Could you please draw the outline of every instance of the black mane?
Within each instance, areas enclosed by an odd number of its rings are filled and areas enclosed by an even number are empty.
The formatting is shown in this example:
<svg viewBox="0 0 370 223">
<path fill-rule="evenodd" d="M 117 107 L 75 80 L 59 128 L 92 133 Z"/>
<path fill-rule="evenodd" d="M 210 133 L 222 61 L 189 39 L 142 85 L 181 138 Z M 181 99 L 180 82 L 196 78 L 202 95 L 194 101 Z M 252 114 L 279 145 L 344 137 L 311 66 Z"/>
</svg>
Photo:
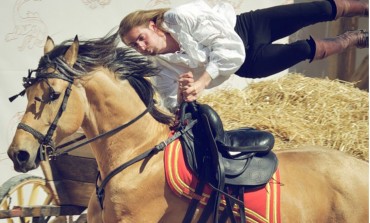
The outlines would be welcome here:
<svg viewBox="0 0 370 223">
<path fill-rule="evenodd" d="M 114 72 L 119 79 L 124 80 L 128 80 L 146 106 L 152 105 L 155 92 L 155 88 L 147 78 L 158 74 L 158 70 L 148 58 L 138 53 L 133 49 L 125 47 L 118 47 L 119 39 L 117 33 L 109 34 L 102 38 L 79 41 L 78 57 L 76 62 L 72 68 L 67 65 L 62 57 L 73 42 L 73 40 L 67 40 L 58 45 L 50 52 L 42 57 L 40 60 L 38 70 L 44 70 L 49 67 L 53 67 L 57 69 L 59 73 L 73 77 L 82 76 L 89 72 L 93 71 L 97 67 L 104 67 Z M 162 112 L 155 106 L 149 113 L 158 121 L 165 124 L 172 124 L 172 117 Z"/>
</svg>

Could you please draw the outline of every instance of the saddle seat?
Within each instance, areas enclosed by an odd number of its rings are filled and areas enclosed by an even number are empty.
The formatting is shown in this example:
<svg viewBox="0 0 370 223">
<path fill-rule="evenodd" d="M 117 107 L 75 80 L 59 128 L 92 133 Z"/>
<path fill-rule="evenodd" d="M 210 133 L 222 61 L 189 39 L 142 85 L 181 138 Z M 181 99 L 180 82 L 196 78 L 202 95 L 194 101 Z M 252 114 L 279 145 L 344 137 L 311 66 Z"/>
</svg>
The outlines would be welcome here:
<svg viewBox="0 0 370 223">
<path fill-rule="evenodd" d="M 221 120 L 219 116 L 214 109 L 207 105 L 203 104 L 199 106 L 199 111 L 207 117 L 212 134 L 217 143 L 218 148 L 222 151 L 235 152 L 239 152 L 243 153 L 247 152 L 252 153 L 266 153 L 270 151 L 273 147 L 274 143 L 274 138 L 272 134 L 268 132 L 258 130 L 251 128 L 243 128 L 225 131 Z"/>
<path fill-rule="evenodd" d="M 277 162 L 276 156 L 271 151 L 274 145 L 274 137 L 271 133 L 251 128 L 243 128 L 225 131 L 221 120 L 216 111 L 206 104 L 200 104 L 198 107 L 199 112 L 203 117 L 204 130 L 207 130 L 207 121 L 208 123 L 208 127 L 211 132 L 209 141 L 214 141 L 216 145 L 217 149 L 220 154 L 221 161 L 223 164 L 226 178 L 225 179 L 226 184 L 236 185 L 253 186 L 263 185 L 267 183 L 276 170 Z"/>
</svg>

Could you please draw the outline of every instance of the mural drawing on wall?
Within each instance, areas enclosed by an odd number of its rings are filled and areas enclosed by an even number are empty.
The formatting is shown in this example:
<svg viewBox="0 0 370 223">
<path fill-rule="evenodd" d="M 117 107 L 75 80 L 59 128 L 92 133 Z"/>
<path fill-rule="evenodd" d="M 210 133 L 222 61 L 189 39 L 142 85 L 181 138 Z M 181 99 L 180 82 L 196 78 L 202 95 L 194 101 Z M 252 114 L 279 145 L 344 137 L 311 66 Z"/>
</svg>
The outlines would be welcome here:
<svg viewBox="0 0 370 223">
<path fill-rule="evenodd" d="M 149 0 L 149 1 L 146 5 L 151 8 L 154 7 L 152 8 L 156 8 L 161 5 L 166 5 L 164 6 L 169 7 L 171 4 L 171 0 Z"/>
<path fill-rule="evenodd" d="M 47 27 L 43 20 L 40 17 L 38 11 L 30 11 L 34 9 L 25 8 L 27 2 L 33 1 L 34 2 L 39 2 L 42 0 L 17 0 L 14 6 L 13 11 L 13 20 L 14 26 L 13 31 L 6 34 L 5 37 L 5 41 L 8 42 L 20 39 L 21 44 L 17 47 L 21 52 L 25 49 L 31 49 L 34 47 L 42 47 L 48 32 Z"/>
<path fill-rule="evenodd" d="M 109 5 L 111 1 L 112 0 L 83 0 L 81 1 L 92 9 L 94 9 L 98 7 L 98 6 L 102 6 Z"/>
</svg>

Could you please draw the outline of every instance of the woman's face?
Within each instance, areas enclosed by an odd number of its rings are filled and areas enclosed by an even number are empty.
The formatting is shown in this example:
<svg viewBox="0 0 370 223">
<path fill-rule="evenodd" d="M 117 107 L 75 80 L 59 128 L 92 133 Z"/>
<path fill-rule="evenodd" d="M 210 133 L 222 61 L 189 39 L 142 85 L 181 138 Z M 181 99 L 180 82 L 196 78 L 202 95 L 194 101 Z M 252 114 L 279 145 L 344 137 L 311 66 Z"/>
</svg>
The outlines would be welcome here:
<svg viewBox="0 0 370 223">
<path fill-rule="evenodd" d="M 150 21 L 149 26 L 144 25 L 135 27 L 130 30 L 122 39 L 125 44 L 134 48 L 140 53 L 144 55 L 154 55 L 164 53 L 166 50 L 166 38 L 164 32 L 157 28 L 154 22 Z"/>
</svg>

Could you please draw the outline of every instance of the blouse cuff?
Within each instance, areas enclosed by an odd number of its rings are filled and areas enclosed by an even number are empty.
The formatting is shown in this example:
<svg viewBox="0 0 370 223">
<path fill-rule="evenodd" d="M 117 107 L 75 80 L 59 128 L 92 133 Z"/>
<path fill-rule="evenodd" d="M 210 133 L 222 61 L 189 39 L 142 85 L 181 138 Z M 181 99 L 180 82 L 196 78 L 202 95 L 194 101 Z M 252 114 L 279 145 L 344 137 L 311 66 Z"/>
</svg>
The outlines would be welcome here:
<svg viewBox="0 0 370 223">
<path fill-rule="evenodd" d="M 206 68 L 206 70 L 211 77 L 213 79 L 217 78 L 219 75 L 219 70 L 217 64 L 213 63 L 214 62 L 209 62 Z"/>
</svg>

